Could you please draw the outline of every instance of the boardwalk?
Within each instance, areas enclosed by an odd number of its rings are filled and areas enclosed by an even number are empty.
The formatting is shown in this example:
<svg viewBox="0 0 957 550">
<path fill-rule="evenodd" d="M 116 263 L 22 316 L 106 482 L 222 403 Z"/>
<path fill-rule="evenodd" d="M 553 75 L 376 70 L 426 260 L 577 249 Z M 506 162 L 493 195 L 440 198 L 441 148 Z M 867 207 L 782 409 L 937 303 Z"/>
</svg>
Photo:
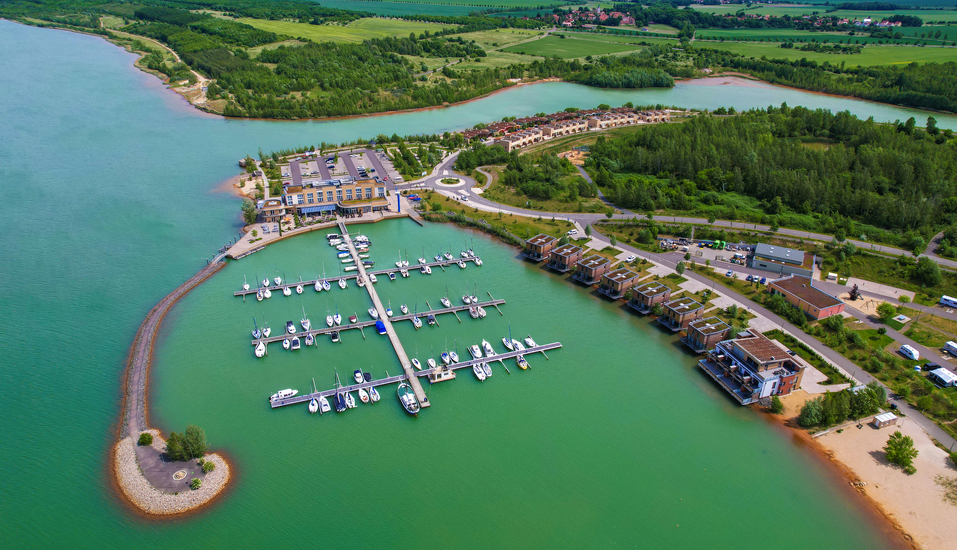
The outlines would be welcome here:
<svg viewBox="0 0 957 550">
<path fill-rule="evenodd" d="M 427 377 L 439 368 L 434 369 L 425 369 L 421 371 L 412 371 L 412 377 L 408 377 L 407 374 L 390 376 L 385 378 L 344 386 L 338 390 L 334 388 L 275 401 L 270 403 L 272 408 L 278 408 L 291 405 L 306 403 L 314 398 L 324 397 L 329 398 L 340 392 L 351 392 L 359 390 L 399 383 L 407 379 L 415 379 Z M 518 356 L 544 352 L 562 347 L 561 343 L 555 342 L 548 344 L 533 347 L 520 351 L 510 351 L 492 356 L 455 363 L 441 368 L 451 370 L 470 368 L 474 365 L 485 362 L 490 364 L 514 358 Z"/>
</svg>

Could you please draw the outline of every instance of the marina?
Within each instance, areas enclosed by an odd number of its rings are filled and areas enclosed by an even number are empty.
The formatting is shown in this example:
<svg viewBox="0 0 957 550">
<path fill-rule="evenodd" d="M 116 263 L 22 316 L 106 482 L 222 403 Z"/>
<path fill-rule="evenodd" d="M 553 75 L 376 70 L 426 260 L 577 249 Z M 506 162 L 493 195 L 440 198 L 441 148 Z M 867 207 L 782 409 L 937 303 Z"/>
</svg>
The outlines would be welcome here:
<svg viewBox="0 0 957 550">
<path fill-rule="evenodd" d="M 270 401 L 270 405 L 273 409 L 296 404 L 307 403 L 313 399 L 334 397 L 336 393 L 342 393 L 374 388 L 399 383 L 408 378 L 405 374 L 389 376 L 384 378 L 326 390 L 284 398 L 280 398 Z M 466 368 L 470 369 L 476 364 L 500 362 L 507 369 L 504 364 L 504 360 L 535 353 L 542 353 L 563 347 L 559 341 L 547 344 L 533 347 L 518 351 L 509 351 L 489 357 L 467 360 L 445 366 L 438 366 L 434 368 L 429 368 L 413 373 L 416 379 L 430 376 L 440 371 L 455 371 Z"/>
</svg>

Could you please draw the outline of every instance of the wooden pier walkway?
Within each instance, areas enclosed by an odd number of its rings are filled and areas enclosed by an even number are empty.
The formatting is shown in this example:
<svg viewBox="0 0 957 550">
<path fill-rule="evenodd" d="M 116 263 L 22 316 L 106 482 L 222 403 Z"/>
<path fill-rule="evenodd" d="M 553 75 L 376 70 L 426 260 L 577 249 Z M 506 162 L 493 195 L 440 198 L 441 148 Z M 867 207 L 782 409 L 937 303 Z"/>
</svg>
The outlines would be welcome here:
<svg viewBox="0 0 957 550">
<path fill-rule="evenodd" d="M 349 323 L 338 326 L 329 327 L 325 326 L 307 331 L 298 330 L 294 333 L 286 333 L 284 326 L 276 329 L 284 332 L 280 334 L 266 338 L 254 339 L 250 342 L 255 347 L 260 341 L 268 344 L 282 341 L 286 338 L 298 337 L 304 338 L 308 335 L 316 336 L 354 329 L 368 328 L 375 325 L 376 320 L 364 320 L 353 323 Z M 426 316 L 431 315 L 438 315 L 466 311 L 473 306 L 488 307 L 496 307 L 505 303 L 505 300 L 499 299 L 471 305 L 453 306 L 449 308 L 431 309 L 423 312 L 395 315 L 390 319 L 393 323 L 401 321 L 411 321 L 417 314 L 423 321 L 423 327 L 426 326 Z"/>
<path fill-rule="evenodd" d="M 327 282 L 333 287 L 337 286 L 340 279 L 344 279 L 348 281 L 354 281 L 358 275 L 357 270 L 337 276 L 313 279 L 306 281 L 285 281 L 279 285 L 272 284 L 267 287 L 257 286 L 250 284 L 250 290 L 241 290 L 234 292 L 234 296 L 240 296 L 255 295 L 259 290 L 267 288 L 272 292 L 281 292 L 285 288 L 291 288 L 295 293 L 295 286 L 302 284 L 305 292 L 310 287 L 314 288 L 316 282 Z M 423 264 L 411 264 L 407 267 L 402 268 L 394 267 L 376 270 L 367 270 L 366 274 L 373 274 L 377 276 L 395 273 L 398 281 L 401 269 L 405 269 L 410 272 L 420 272 L 423 267 L 427 266 L 431 268 L 438 267 L 449 267 L 456 264 L 460 260 L 464 262 L 473 262 L 480 258 L 476 256 L 466 258 L 459 258 L 452 260 L 445 260 Z M 357 264 L 347 264 L 352 267 Z"/>
<path fill-rule="evenodd" d="M 338 393 L 354 392 L 360 389 L 366 389 L 399 383 L 407 379 L 411 380 L 407 374 L 402 374 L 365 382 L 354 384 L 337 389 L 335 388 L 296 396 L 271 402 L 271 408 L 276 408 L 309 402 L 313 398 L 325 397 L 329 398 Z M 500 362 L 522 355 L 526 356 L 530 354 L 541 353 L 562 347 L 560 341 L 548 344 L 533 347 L 520 351 L 510 351 L 492 356 L 464 361 L 446 366 L 424 369 L 420 371 L 413 371 L 413 377 L 417 382 L 419 378 L 427 377 L 438 369 L 455 370 L 470 368 L 475 364 Z"/>
</svg>

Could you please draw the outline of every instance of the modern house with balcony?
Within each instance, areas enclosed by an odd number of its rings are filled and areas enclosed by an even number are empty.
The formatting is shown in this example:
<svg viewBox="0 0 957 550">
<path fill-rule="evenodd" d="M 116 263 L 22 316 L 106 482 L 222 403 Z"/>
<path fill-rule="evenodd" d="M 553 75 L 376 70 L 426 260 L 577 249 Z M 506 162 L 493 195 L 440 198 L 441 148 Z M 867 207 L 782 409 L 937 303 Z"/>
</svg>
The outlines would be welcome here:
<svg viewBox="0 0 957 550">
<path fill-rule="evenodd" d="M 638 285 L 633 288 L 632 298 L 628 301 L 627 305 L 640 313 L 645 314 L 650 313 L 654 305 L 668 301 L 672 292 L 671 288 L 658 281 L 650 281 Z"/>
<path fill-rule="evenodd" d="M 681 338 L 681 341 L 696 353 L 702 353 L 710 349 L 719 342 L 725 340 L 731 332 L 731 327 L 723 321 L 717 317 L 711 317 L 692 321 L 689 325 L 685 336 Z"/>
<path fill-rule="evenodd" d="M 564 273 L 572 269 L 580 261 L 583 256 L 583 249 L 578 246 L 570 244 L 565 244 L 554 249 L 550 252 L 547 267 L 559 272 Z"/>
<path fill-rule="evenodd" d="M 687 329 L 691 322 L 699 318 L 705 306 L 688 296 L 666 302 L 663 307 L 663 314 L 657 318 L 658 322 L 675 332 Z"/>
<path fill-rule="evenodd" d="M 596 255 L 592 255 L 580 261 L 576 266 L 576 270 L 572 277 L 573 279 L 586 285 L 590 286 L 598 282 L 601 278 L 611 267 L 611 262 L 607 258 Z"/>
<path fill-rule="evenodd" d="M 523 256 L 528 259 L 539 262 L 549 257 L 550 253 L 556 245 L 558 241 L 556 238 L 545 234 L 539 234 L 525 241 Z"/>
<path fill-rule="evenodd" d="M 598 292 L 614 300 L 616 300 L 624 296 L 627 291 L 633 287 L 638 280 L 639 275 L 625 268 L 621 268 L 607 273 L 602 276 L 598 290 Z"/>
<path fill-rule="evenodd" d="M 790 355 L 784 346 L 760 334 L 748 332 L 746 336 L 719 342 L 697 365 L 707 373 L 742 405 L 747 405 L 767 397 L 778 395 L 786 395 L 799 388 L 807 365 L 800 357 Z"/>
</svg>

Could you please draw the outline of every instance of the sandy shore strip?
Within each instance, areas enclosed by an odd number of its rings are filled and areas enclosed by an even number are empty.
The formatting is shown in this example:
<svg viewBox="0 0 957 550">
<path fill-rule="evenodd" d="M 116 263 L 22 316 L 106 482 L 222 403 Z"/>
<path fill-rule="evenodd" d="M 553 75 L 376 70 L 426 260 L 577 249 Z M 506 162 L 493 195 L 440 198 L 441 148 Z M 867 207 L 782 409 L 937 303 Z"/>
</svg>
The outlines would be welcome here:
<svg viewBox="0 0 957 550">
<path fill-rule="evenodd" d="M 211 502 L 226 486 L 230 478 L 230 468 L 228 462 L 222 457 L 214 453 L 205 455 L 205 460 L 213 462 L 216 466 L 215 470 L 206 475 L 202 486 L 198 489 L 176 494 L 165 493 L 154 488 L 142 474 L 136 459 L 135 443 L 129 436 L 118 442 L 115 448 L 114 467 L 117 481 L 122 492 L 131 503 L 146 514 L 167 516 L 174 515 L 197 509 Z M 166 443 L 157 430 L 148 430 L 154 437 L 152 446 L 159 450 L 165 449 Z"/>
<path fill-rule="evenodd" d="M 810 441 L 812 447 L 822 453 L 844 473 L 850 483 L 864 483 L 856 489 L 877 508 L 906 541 L 916 547 L 928 550 L 957 550 L 957 538 L 953 531 L 957 521 L 957 506 L 944 499 L 945 490 L 937 481 L 941 478 L 957 478 L 957 468 L 950 460 L 947 452 L 935 446 L 930 437 L 915 422 L 900 417 L 898 425 L 877 429 L 869 423 L 858 429 L 854 424 L 840 432 L 833 431 Z M 912 438 L 919 453 L 914 462 L 917 472 L 911 476 L 887 462 L 883 448 L 891 434 L 898 430 Z M 788 419 L 787 424 L 798 431 L 796 418 L 805 400 L 815 397 L 802 391 L 782 399 L 787 407 L 783 417 Z"/>
</svg>

